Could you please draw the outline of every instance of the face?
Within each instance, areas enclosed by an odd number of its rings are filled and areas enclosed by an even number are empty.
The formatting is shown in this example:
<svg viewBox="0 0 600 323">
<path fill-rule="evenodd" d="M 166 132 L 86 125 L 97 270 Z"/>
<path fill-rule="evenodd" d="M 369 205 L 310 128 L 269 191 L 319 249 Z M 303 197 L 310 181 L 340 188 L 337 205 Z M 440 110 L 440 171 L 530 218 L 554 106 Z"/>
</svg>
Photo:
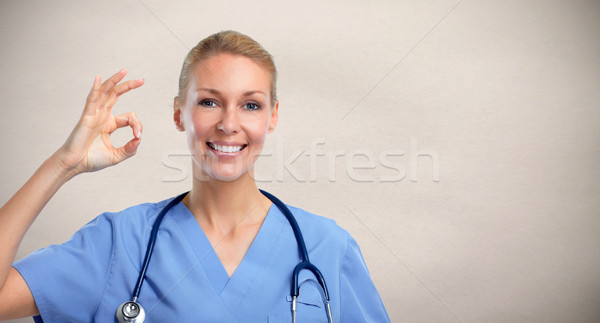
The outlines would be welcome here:
<svg viewBox="0 0 600 323">
<path fill-rule="evenodd" d="M 252 168 L 262 149 L 267 134 L 273 131 L 277 122 L 278 102 L 271 104 L 270 90 L 271 86 L 269 74 L 260 66 L 247 57 L 222 53 L 195 64 L 191 71 L 185 98 L 175 98 L 174 120 L 179 130 L 186 133 L 188 145 L 197 169 L 205 176 L 222 181 L 233 181 L 252 172 Z"/>
</svg>

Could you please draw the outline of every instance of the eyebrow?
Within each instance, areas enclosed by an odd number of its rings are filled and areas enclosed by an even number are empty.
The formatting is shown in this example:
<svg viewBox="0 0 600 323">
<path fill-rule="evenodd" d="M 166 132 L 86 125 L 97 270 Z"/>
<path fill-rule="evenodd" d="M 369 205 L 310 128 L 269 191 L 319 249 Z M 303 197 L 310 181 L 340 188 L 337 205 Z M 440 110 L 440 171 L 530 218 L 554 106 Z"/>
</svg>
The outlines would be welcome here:
<svg viewBox="0 0 600 323">
<path fill-rule="evenodd" d="M 198 88 L 196 91 L 196 92 L 203 91 L 209 92 L 215 94 L 221 94 L 221 92 L 215 89 L 209 88 Z M 243 96 L 249 96 L 255 93 L 261 94 L 265 96 L 266 98 L 266 94 L 264 92 L 257 90 L 251 90 L 243 93 Z"/>
</svg>

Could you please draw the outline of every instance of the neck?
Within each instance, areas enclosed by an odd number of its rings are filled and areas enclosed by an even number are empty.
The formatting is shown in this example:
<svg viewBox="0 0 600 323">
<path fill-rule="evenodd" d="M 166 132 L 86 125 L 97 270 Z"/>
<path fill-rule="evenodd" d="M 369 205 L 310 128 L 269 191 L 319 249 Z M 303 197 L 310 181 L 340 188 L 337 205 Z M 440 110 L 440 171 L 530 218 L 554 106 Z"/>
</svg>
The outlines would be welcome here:
<svg viewBox="0 0 600 323">
<path fill-rule="evenodd" d="M 193 214 L 204 229 L 216 230 L 224 233 L 244 224 L 252 224 L 262 223 L 270 207 L 271 203 L 258 189 L 250 171 L 233 181 L 220 181 L 209 177 L 207 180 L 199 180 L 195 175 L 191 192 L 186 197 L 183 202 Z M 201 170 L 194 168 L 194 174 Z"/>
</svg>

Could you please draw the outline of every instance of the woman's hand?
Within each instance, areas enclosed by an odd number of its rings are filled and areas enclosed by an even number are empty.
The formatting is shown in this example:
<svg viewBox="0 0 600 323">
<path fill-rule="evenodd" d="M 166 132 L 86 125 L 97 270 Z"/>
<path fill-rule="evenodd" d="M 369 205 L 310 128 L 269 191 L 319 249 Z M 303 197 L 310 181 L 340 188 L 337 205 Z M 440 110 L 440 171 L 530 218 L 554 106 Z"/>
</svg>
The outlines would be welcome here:
<svg viewBox="0 0 600 323">
<path fill-rule="evenodd" d="M 95 171 L 118 163 L 136 153 L 143 127 L 133 112 L 117 116 L 112 116 L 111 109 L 121 95 L 142 85 L 144 80 L 131 80 L 119 84 L 127 72 L 123 69 L 101 85 L 101 79 L 96 75 L 81 118 L 64 144 L 55 154 L 45 161 L 33 175 L 6 204 L 0 208 L 0 320 L 29 316 L 40 314 L 35 301 L 24 279 L 11 265 L 25 233 L 50 199 L 62 185 L 72 177 L 82 172 Z M 112 146 L 110 135 L 115 129 L 130 126 L 135 137 L 122 147 L 116 148 Z"/>
<path fill-rule="evenodd" d="M 134 155 L 140 143 L 142 130 L 141 124 L 133 112 L 115 116 L 111 114 L 112 108 L 117 101 L 119 96 L 144 84 L 143 79 L 127 81 L 119 84 L 126 74 L 126 70 L 124 68 L 102 84 L 99 75 L 95 77 L 93 86 L 87 98 L 85 107 L 81 118 L 64 144 L 55 154 L 64 170 L 73 174 L 73 176 L 83 172 L 92 172 L 118 163 Z M 111 143 L 110 136 L 115 130 L 127 126 L 131 126 L 134 138 L 122 147 L 116 148 Z"/>
</svg>

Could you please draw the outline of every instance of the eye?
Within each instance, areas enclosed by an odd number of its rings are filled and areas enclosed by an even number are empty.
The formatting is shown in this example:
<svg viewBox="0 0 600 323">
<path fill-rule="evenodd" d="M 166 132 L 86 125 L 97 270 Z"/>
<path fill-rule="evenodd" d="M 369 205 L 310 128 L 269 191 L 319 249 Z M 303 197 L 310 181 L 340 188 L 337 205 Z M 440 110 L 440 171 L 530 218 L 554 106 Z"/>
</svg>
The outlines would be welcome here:
<svg viewBox="0 0 600 323">
<path fill-rule="evenodd" d="M 260 110 L 261 108 L 261 107 L 258 103 L 250 102 L 248 103 L 246 103 L 245 106 L 246 109 L 251 111 Z"/>
<path fill-rule="evenodd" d="M 208 107 L 215 107 L 216 105 L 216 103 L 214 101 L 207 99 L 203 100 L 201 100 L 198 104 L 198 105 Z"/>
</svg>

